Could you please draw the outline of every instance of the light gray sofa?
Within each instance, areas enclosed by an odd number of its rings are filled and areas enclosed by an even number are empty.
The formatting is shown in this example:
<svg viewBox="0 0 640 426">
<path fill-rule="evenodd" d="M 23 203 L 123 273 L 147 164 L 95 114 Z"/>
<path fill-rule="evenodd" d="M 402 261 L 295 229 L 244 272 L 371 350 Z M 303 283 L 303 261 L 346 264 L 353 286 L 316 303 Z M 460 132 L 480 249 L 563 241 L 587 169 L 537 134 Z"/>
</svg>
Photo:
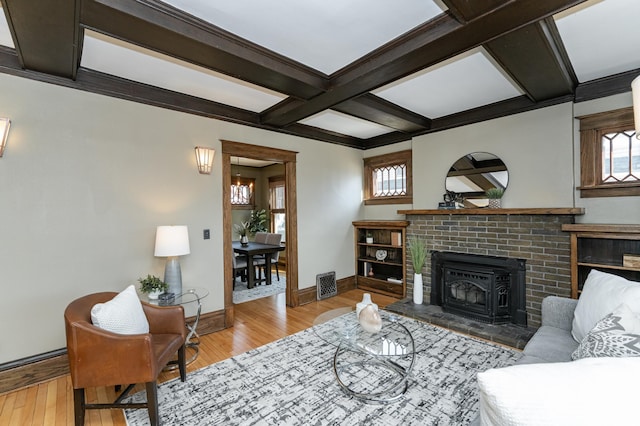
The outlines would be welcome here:
<svg viewBox="0 0 640 426">
<path fill-rule="evenodd" d="M 549 296 L 542 300 L 541 313 L 541 326 L 527 344 L 523 350 L 524 355 L 516 364 L 525 364 L 547 362 L 556 362 L 571 361 L 571 354 L 579 345 L 573 338 L 571 334 L 574 313 L 578 300 L 563 297 L 553 296 Z"/>
<path fill-rule="evenodd" d="M 572 361 L 571 354 L 579 345 L 573 338 L 571 334 L 574 313 L 578 300 L 564 297 L 548 296 L 542 301 L 541 312 L 541 326 L 523 349 L 523 356 L 515 364 L 527 364 Z M 480 426 L 480 419 L 479 414 L 470 424 L 470 426 Z"/>
</svg>

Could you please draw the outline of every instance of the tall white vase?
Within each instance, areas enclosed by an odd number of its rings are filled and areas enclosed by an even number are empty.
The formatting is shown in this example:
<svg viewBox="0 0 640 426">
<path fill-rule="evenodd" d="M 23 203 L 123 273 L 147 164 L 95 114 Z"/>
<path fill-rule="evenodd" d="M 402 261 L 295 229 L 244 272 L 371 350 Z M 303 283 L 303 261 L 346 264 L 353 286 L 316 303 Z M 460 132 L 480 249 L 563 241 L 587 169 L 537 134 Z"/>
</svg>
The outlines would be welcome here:
<svg viewBox="0 0 640 426">
<path fill-rule="evenodd" d="M 413 300 L 414 304 L 422 304 L 423 302 L 423 283 L 422 274 L 415 273 L 414 275 L 413 294 Z"/>
</svg>

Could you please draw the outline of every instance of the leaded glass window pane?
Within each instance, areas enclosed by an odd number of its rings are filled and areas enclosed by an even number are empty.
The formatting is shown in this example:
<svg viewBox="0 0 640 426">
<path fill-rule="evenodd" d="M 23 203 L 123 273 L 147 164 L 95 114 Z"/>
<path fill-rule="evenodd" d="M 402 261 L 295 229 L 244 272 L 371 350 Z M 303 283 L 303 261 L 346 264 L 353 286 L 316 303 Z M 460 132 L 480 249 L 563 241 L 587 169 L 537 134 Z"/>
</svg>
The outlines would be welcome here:
<svg viewBox="0 0 640 426">
<path fill-rule="evenodd" d="M 609 133 L 602 136 L 602 183 L 608 183 L 632 182 L 640 180 L 640 141 L 636 139 L 634 130 L 628 130 L 626 131 Z"/>
<path fill-rule="evenodd" d="M 406 164 L 397 164 L 374 168 L 373 171 L 373 197 L 382 197 L 401 196 L 407 194 L 407 169 Z"/>
</svg>

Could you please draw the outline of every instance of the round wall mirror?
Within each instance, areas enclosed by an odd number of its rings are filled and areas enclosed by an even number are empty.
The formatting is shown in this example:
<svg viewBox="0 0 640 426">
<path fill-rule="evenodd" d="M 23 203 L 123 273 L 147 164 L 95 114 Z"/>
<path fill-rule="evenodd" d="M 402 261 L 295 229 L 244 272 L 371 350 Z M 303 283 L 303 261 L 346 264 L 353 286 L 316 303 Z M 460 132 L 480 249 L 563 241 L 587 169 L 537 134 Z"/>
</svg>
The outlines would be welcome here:
<svg viewBox="0 0 640 426">
<path fill-rule="evenodd" d="M 498 188 L 506 191 L 508 180 L 508 171 L 506 166 L 500 158 L 492 154 L 484 152 L 476 152 L 464 156 L 457 160 L 450 168 L 446 178 L 445 185 L 446 190 L 445 201 L 455 202 L 469 208 L 485 207 L 489 204 L 486 195 L 486 191 L 492 188 Z"/>
</svg>

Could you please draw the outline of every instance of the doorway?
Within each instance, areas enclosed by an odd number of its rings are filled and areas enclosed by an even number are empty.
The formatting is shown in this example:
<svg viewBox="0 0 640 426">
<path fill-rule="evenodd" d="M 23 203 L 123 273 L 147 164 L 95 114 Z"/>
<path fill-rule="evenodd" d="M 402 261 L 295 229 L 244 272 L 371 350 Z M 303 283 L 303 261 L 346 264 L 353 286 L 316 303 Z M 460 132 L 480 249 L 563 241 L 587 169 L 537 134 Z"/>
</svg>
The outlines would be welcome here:
<svg viewBox="0 0 640 426">
<path fill-rule="evenodd" d="M 234 322 L 232 252 L 231 244 L 233 235 L 232 227 L 231 190 L 231 156 L 278 162 L 284 164 L 285 174 L 286 208 L 287 213 L 286 228 L 287 242 L 285 250 L 286 256 L 286 306 L 295 307 L 299 305 L 298 290 L 297 220 L 296 169 L 296 152 L 224 140 L 220 140 L 222 144 L 223 202 L 223 243 L 225 327 L 231 327 Z"/>
</svg>

